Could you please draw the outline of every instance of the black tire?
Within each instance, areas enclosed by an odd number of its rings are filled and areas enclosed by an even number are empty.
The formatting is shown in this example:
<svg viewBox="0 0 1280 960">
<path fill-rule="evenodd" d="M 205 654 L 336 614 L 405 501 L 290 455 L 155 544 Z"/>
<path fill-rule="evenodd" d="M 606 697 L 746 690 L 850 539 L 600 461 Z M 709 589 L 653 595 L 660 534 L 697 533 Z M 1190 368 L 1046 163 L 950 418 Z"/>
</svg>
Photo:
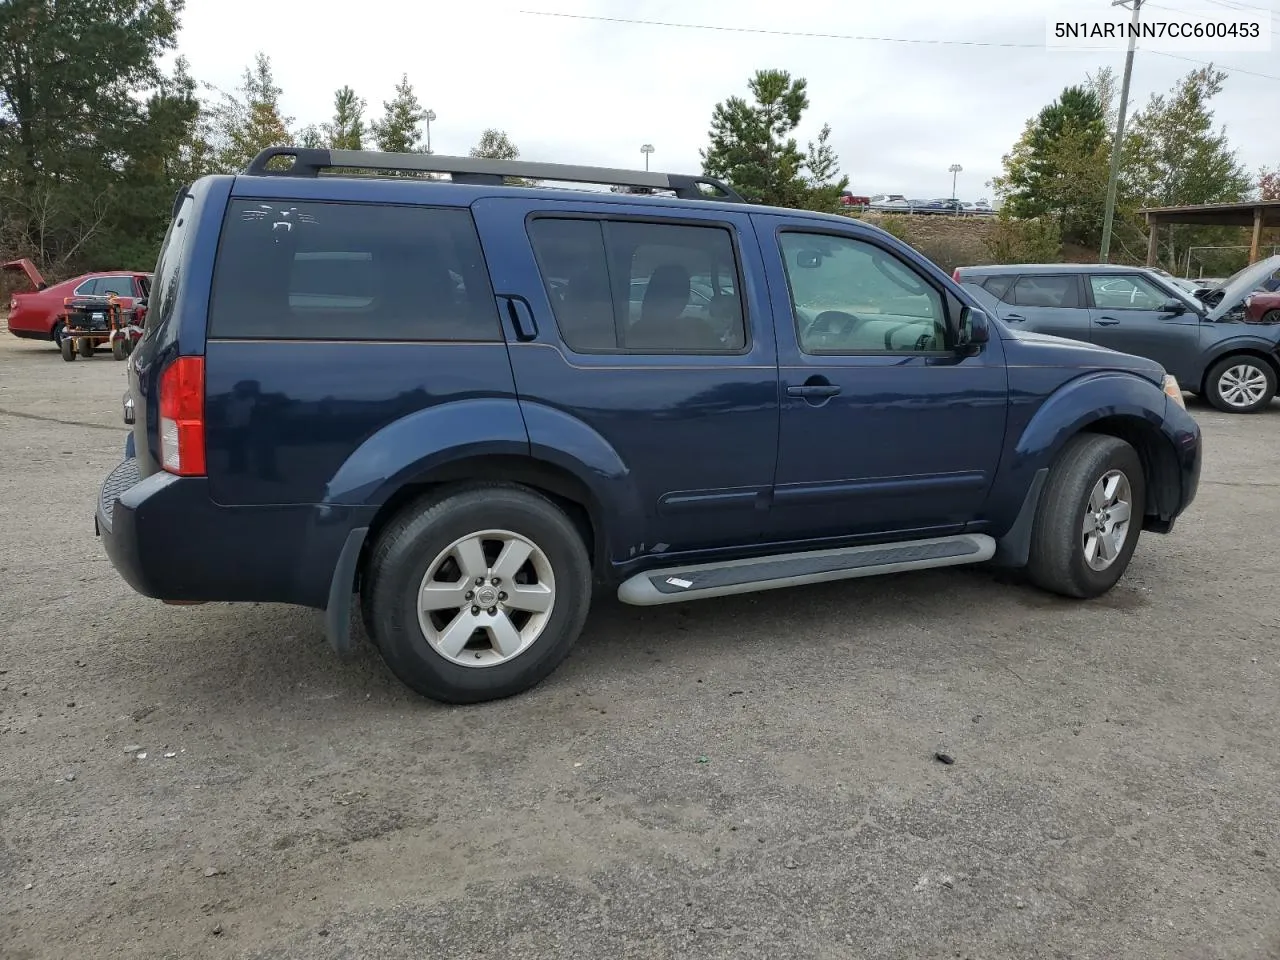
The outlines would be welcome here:
<svg viewBox="0 0 1280 960">
<path fill-rule="evenodd" d="M 127 345 L 127 338 L 117 338 L 112 342 L 111 347 L 112 358 L 117 361 L 125 360 L 128 354 Z"/>
<path fill-rule="evenodd" d="M 64 339 L 65 323 L 59 319 L 53 326 L 50 333 L 50 338 L 55 348 L 60 350 Z"/>
<path fill-rule="evenodd" d="M 361 597 L 363 619 L 390 670 L 406 685 L 426 697 L 446 703 L 467 704 L 503 698 L 526 691 L 548 676 L 565 658 L 582 630 L 590 603 L 592 582 L 588 551 L 572 522 L 553 502 L 526 487 L 497 483 L 479 483 L 424 497 L 394 518 L 380 535 L 371 551 Z M 418 619 L 418 592 L 429 567 L 452 542 L 482 530 L 506 529 L 534 543 L 548 559 L 555 581 L 555 600 L 543 630 L 528 648 L 508 660 L 485 667 L 462 666 L 430 647 Z"/>
<path fill-rule="evenodd" d="M 80 355 L 86 358 L 90 358 L 94 356 L 96 349 L 95 345 L 92 340 L 87 337 L 81 337 L 76 340 L 77 349 Z"/>
<path fill-rule="evenodd" d="M 1255 413 L 1267 408 L 1276 394 L 1277 386 L 1276 373 L 1269 363 L 1256 356 L 1245 354 L 1236 354 L 1224 358 L 1216 362 L 1206 374 L 1203 394 L 1205 399 L 1218 410 L 1230 413 Z M 1264 392 L 1257 400 L 1244 404 L 1234 403 L 1224 397 L 1220 381 L 1226 372 L 1238 367 L 1244 367 L 1260 372 L 1265 382 Z"/>
<path fill-rule="evenodd" d="M 1032 533 L 1027 571 L 1031 581 L 1044 590 L 1073 598 L 1093 598 L 1110 590 L 1125 572 L 1138 542 L 1144 515 L 1146 482 L 1140 458 L 1131 445 L 1111 436 L 1085 433 L 1073 437 L 1066 445 L 1052 467 L 1038 507 Z M 1089 499 L 1096 484 L 1113 469 L 1125 475 L 1131 491 L 1131 511 L 1127 535 L 1115 559 L 1104 570 L 1094 570 L 1086 560 L 1082 522 L 1088 510 Z"/>
<path fill-rule="evenodd" d="M 77 352 L 75 342 L 68 338 L 62 338 L 59 347 L 62 359 L 69 362 L 77 359 Z"/>
</svg>

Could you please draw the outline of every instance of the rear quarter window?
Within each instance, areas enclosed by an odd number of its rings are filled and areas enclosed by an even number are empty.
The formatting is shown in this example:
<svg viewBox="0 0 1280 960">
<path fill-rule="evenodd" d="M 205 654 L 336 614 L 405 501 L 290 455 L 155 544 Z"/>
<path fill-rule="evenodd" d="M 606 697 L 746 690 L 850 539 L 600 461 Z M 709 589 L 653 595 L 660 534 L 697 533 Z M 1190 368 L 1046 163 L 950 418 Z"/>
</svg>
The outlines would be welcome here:
<svg viewBox="0 0 1280 960">
<path fill-rule="evenodd" d="M 497 310 L 474 223 L 468 210 L 458 209 L 320 202 L 237 200 L 230 203 L 219 244 L 210 309 L 209 337 L 227 339 L 445 341 L 492 341 L 501 339 Z"/>
</svg>

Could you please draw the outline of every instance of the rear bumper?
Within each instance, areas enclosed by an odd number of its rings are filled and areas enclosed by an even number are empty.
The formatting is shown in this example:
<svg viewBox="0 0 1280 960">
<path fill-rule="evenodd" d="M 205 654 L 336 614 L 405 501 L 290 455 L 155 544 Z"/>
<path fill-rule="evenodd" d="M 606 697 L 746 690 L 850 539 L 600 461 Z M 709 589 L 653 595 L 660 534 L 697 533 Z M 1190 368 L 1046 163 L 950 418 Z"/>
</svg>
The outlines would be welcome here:
<svg viewBox="0 0 1280 960">
<path fill-rule="evenodd" d="M 167 601 L 280 602 L 325 609 L 337 563 L 351 529 L 362 525 L 363 511 L 319 505 L 296 505 L 230 508 L 212 501 L 205 478 L 183 478 L 160 472 L 140 478 L 136 460 L 130 457 L 117 466 L 102 483 L 95 515 L 95 528 L 114 567 L 137 593 Z"/>
</svg>

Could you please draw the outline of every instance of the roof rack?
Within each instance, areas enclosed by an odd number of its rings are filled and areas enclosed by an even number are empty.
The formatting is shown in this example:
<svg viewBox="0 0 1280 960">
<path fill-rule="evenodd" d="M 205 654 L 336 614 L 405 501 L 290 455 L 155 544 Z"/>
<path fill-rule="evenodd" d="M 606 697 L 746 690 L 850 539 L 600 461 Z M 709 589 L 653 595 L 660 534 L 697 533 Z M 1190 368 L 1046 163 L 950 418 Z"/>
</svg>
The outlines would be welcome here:
<svg viewBox="0 0 1280 960">
<path fill-rule="evenodd" d="M 484 185 L 502 185 L 507 178 L 670 190 L 680 199 L 696 199 L 746 203 L 745 199 L 722 181 L 708 177 L 525 161 L 421 154 L 315 148 L 271 147 L 262 150 L 245 169 L 245 175 L 268 176 L 317 177 L 325 170 L 354 169 L 375 171 L 449 174 L 453 182 Z M 292 159 L 292 163 L 286 167 L 271 163 L 278 158 Z"/>
</svg>

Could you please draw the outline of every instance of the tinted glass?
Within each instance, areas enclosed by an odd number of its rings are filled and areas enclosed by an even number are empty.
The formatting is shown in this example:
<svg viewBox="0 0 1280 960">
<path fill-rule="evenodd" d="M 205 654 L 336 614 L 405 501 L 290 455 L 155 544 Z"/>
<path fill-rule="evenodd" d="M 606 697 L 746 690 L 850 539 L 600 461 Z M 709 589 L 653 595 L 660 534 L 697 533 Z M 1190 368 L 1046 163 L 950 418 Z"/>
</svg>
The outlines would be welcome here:
<svg viewBox="0 0 1280 960">
<path fill-rule="evenodd" d="M 101 280 L 99 277 L 84 281 L 73 290 L 73 295 L 78 296 L 91 296 L 97 294 Z"/>
<path fill-rule="evenodd" d="M 985 289 L 998 299 L 1005 301 L 1009 299 L 1008 294 L 1015 277 L 1006 275 L 1004 276 L 993 276 L 988 278 L 984 284 Z"/>
<path fill-rule="evenodd" d="M 1044 275 L 1040 276 L 1021 276 L 1012 288 L 1008 301 L 1019 306 L 1059 308 L 1073 308 L 1079 306 L 1078 290 L 1076 277 L 1072 275 Z"/>
<path fill-rule="evenodd" d="M 1119 276 L 1095 275 L 1090 277 L 1090 285 L 1095 306 L 1100 309 L 1121 310 L 1125 309 L 1144 310 L 1158 310 L 1173 297 L 1142 276 L 1130 275 Z"/>
<path fill-rule="evenodd" d="M 919 274 L 882 248 L 854 239 L 789 232 L 782 234 L 781 243 L 801 349 L 806 353 L 932 352 L 946 349 L 946 319 L 942 295 Z"/>
<path fill-rule="evenodd" d="M 740 352 L 746 344 L 745 318 L 737 282 L 737 264 L 731 233 L 724 228 L 636 222 L 537 218 L 529 226 L 530 237 L 564 342 L 579 352 L 686 353 Z"/>
<path fill-rule="evenodd" d="M 128 276 L 115 276 L 98 279 L 97 293 L 104 295 L 114 293 L 122 297 L 132 297 L 134 293 L 133 278 Z"/>
<path fill-rule="evenodd" d="M 172 315 L 177 299 L 177 290 L 180 278 L 180 266 L 189 231 L 189 224 L 194 204 L 192 197 L 184 197 L 169 227 L 159 255 L 152 283 L 144 328 L 149 333 L 162 327 Z"/>
<path fill-rule="evenodd" d="M 211 338 L 445 341 L 487 341 L 500 339 L 496 307 L 472 217 L 467 210 L 284 201 L 236 200 L 230 204 L 219 245 L 210 311 Z"/>
</svg>

